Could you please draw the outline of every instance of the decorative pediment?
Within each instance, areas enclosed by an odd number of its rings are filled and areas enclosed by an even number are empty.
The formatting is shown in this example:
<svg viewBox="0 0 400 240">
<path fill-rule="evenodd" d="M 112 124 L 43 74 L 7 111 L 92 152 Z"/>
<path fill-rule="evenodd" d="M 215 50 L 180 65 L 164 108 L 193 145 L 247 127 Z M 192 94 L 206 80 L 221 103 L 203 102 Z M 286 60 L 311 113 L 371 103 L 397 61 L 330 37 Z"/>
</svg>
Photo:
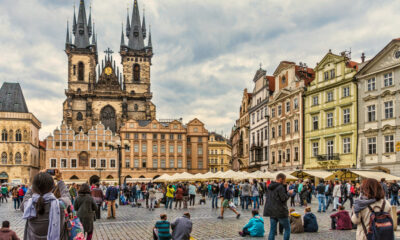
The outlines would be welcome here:
<svg viewBox="0 0 400 240">
<path fill-rule="evenodd" d="M 274 96 L 274 101 L 277 101 L 281 99 L 285 98 L 291 93 L 288 89 L 284 88 L 285 89 L 282 89 L 278 92 L 276 96 Z"/>
<path fill-rule="evenodd" d="M 396 91 L 393 91 L 393 92 L 389 90 L 384 90 L 386 91 L 382 92 L 381 97 L 383 97 L 391 95 L 395 95 L 396 93 Z"/>
<path fill-rule="evenodd" d="M 395 132 L 396 128 L 396 126 L 392 126 L 387 124 L 383 126 L 382 129 L 382 130 L 384 133 Z"/>
<path fill-rule="evenodd" d="M 326 65 L 332 63 L 332 64 L 336 64 L 336 63 L 344 60 L 343 58 L 345 57 L 337 55 L 330 53 L 332 52 L 328 52 L 324 57 L 317 65 L 315 68 L 315 72 L 316 71 L 322 70 L 325 66 Z"/>
<path fill-rule="evenodd" d="M 363 131 L 364 135 L 367 136 L 376 136 L 378 133 L 378 129 L 373 129 L 369 128 L 369 129 Z"/>
<path fill-rule="evenodd" d="M 281 61 L 280 63 L 274 72 L 274 76 L 278 75 L 283 71 L 291 67 L 296 64 L 293 62 L 285 61 Z"/>
<path fill-rule="evenodd" d="M 368 101 L 378 99 L 378 96 L 370 95 L 368 95 L 362 99 L 365 101 Z"/>
<path fill-rule="evenodd" d="M 103 67 L 102 65 L 102 73 L 98 72 L 99 78 L 95 85 L 95 89 L 114 90 L 122 90 L 121 83 L 120 85 L 120 80 L 119 71 L 116 71 L 115 63 L 116 62 L 112 60 L 112 57 L 108 56 L 108 59 L 106 56 L 105 66 Z"/>
</svg>

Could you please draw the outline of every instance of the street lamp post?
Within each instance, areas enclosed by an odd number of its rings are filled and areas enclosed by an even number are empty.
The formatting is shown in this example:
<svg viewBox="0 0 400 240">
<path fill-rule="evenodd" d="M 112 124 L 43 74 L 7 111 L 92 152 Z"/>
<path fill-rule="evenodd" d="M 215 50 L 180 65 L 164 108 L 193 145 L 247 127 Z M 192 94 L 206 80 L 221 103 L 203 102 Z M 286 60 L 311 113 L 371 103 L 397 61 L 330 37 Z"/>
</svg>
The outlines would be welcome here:
<svg viewBox="0 0 400 240">
<path fill-rule="evenodd" d="M 116 149 L 117 150 L 118 160 L 118 178 L 119 192 L 118 190 L 119 203 L 121 204 L 120 196 L 119 196 L 122 189 L 121 184 L 121 177 L 122 161 L 122 157 L 121 150 L 127 148 L 129 148 L 129 142 L 128 140 L 124 140 L 122 143 L 120 140 L 116 140 L 115 142 L 109 142 L 108 144 L 111 148 L 112 150 Z"/>
</svg>

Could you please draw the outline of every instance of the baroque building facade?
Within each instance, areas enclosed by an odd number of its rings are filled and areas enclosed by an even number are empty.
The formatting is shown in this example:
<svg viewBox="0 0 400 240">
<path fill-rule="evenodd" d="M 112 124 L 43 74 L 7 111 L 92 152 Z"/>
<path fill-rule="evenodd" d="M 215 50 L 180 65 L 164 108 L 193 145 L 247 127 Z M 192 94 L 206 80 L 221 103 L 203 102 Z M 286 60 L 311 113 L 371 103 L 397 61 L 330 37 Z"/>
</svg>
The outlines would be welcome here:
<svg viewBox="0 0 400 240">
<path fill-rule="evenodd" d="M 360 70 L 356 75 L 358 87 L 358 133 L 359 137 L 358 146 L 358 167 L 363 168 L 370 168 L 383 167 L 389 169 L 392 174 L 400 175 L 400 150 L 396 151 L 397 145 L 400 147 L 400 89 L 400 39 L 393 39 L 374 57 L 370 61 L 364 62 L 365 57 L 362 55 L 362 62 L 360 66 Z"/>
<path fill-rule="evenodd" d="M 31 183 L 33 178 L 40 170 L 39 151 L 39 131 L 41 127 L 41 123 L 33 114 L 28 111 L 24 96 L 19 83 L 9 83 L 5 82 L 0 89 L 0 130 L 1 134 L 0 149 L 1 158 L 0 173 L 0 182 L 11 182 L 17 184 L 27 184 Z"/>
<path fill-rule="evenodd" d="M 268 170 L 269 160 L 269 144 L 268 140 L 269 126 L 268 103 L 270 95 L 274 90 L 275 81 L 273 76 L 267 76 L 264 69 L 257 70 L 253 79 L 254 85 L 252 96 L 251 106 L 249 110 L 250 122 L 250 152 L 249 171 L 253 171 L 260 170 L 264 171 Z"/>
<path fill-rule="evenodd" d="M 208 143 L 208 147 L 209 151 L 208 156 L 209 171 L 212 172 L 216 172 L 221 171 L 223 172 L 228 170 L 232 168 L 231 167 L 232 148 L 228 139 L 227 139 L 221 135 L 215 132 L 211 132 L 209 135 Z"/>
<path fill-rule="evenodd" d="M 275 90 L 271 96 L 268 103 L 269 113 L 269 139 L 270 153 L 269 170 L 290 170 L 302 168 L 303 162 L 303 124 L 304 126 L 303 115 L 304 108 L 303 101 L 303 94 L 307 85 L 314 79 L 315 75 L 313 70 L 302 64 L 296 65 L 294 62 L 282 61 L 278 66 L 274 73 L 275 85 Z"/>
<path fill-rule="evenodd" d="M 354 168 L 356 164 L 357 128 L 357 86 L 354 80 L 354 76 L 358 68 L 358 64 L 351 60 L 348 52 L 343 52 L 339 55 L 333 54 L 330 50 L 315 67 L 316 79 L 310 83 L 305 94 L 305 106 L 304 110 L 305 120 L 305 154 L 304 169 L 323 169 Z"/>
</svg>

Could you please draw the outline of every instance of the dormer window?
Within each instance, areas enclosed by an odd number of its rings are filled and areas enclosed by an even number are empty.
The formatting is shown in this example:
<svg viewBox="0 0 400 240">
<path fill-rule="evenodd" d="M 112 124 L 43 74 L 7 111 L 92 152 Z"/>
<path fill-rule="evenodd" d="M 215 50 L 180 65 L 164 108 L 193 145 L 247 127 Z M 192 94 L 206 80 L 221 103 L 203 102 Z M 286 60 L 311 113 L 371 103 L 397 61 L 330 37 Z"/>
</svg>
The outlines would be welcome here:
<svg viewBox="0 0 400 240">
<path fill-rule="evenodd" d="M 282 84 L 285 84 L 286 82 L 286 77 L 284 75 L 282 78 Z"/>
</svg>

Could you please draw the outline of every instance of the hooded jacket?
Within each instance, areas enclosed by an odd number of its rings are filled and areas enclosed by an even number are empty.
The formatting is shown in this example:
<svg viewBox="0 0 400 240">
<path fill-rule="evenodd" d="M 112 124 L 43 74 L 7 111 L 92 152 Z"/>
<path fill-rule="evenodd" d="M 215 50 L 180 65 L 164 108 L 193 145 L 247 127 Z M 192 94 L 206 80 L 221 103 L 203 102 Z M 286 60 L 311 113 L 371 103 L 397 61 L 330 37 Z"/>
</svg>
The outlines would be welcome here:
<svg viewBox="0 0 400 240">
<path fill-rule="evenodd" d="M 257 214 L 252 218 L 250 220 L 244 227 L 245 228 L 250 232 L 250 236 L 255 237 L 263 237 L 265 232 L 264 227 L 264 221 L 262 217 Z"/>
<path fill-rule="evenodd" d="M 318 232 L 318 223 L 316 217 L 313 213 L 309 212 L 304 215 L 304 232 Z"/>
<path fill-rule="evenodd" d="M 336 228 L 338 230 L 351 230 L 352 228 L 352 224 L 349 212 L 345 210 L 341 210 L 336 213 L 331 215 L 330 217 L 332 218 L 336 218 L 337 219 Z"/>
<path fill-rule="evenodd" d="M 291 226 L 291 233 L 303 233 L 304 231 L 302 219 L 300 214 L 296 212 L 292 212 L 289 217 Z"/>
<path fill-rule="evenodd" d="M 92 232 L 93 230 L 94 212 L 96 211 L 98 207 L 95 202 L 92 196 L 88 193 L 79 193 L 74 203 L 74 208 L 83 226 L 85 232 Z"/>
<path fill-rule="evenodd" d="M 275 218 L 287 218 L 289 214 L 288 212 L 287 201 L 289 198 L 288 194 L 284 185 L 276 182 L 271 182 L 267 189 L 266 199 L 266 203 L 264 207 L 264 216 L 267 216 Z"/>
</svg>

